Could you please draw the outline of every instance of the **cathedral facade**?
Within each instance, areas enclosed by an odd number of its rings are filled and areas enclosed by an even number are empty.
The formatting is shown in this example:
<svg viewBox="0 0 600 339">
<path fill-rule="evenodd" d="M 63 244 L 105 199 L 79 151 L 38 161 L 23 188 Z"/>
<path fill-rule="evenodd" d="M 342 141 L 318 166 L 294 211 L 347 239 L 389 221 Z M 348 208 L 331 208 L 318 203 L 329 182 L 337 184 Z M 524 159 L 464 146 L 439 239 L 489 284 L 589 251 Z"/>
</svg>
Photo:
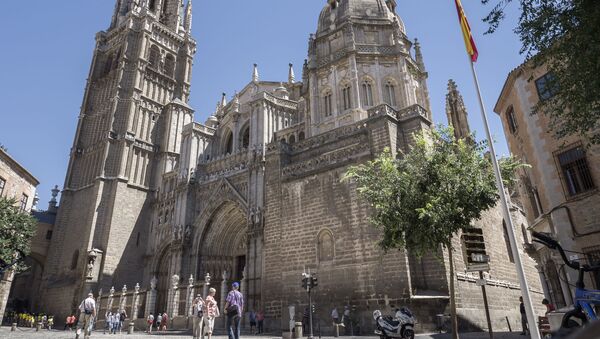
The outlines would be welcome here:
<svg viewBox="0 0 600 339">
<path fill-rule="evenodd" d="M 333 307 L 352 306 L 358 326 L 364 329 L 372 328 L 372 310 L 404 305 L 414 308 L 422 329 L 434 329 L 436 314 L 448 312 L 449 278 L 457 281 L 459 312 L 465 326 L 483 328 L 482 299 L 474 275 L 465 272 L 465 264 L 457 262 L 457 276 L 449 277 L 447 255 L 440 249 L 421 259 L 404 252 L 384 253 L 376 245 L 381 233 L 368 223 L 369 206 L 358 198 L 354 183 L 340 180 L 349 166 L 368 161 L 388 147 L 395 155 L 409 151 L 413 133 L 432 127 L 425 65 L 418 42 L 409 40 L 394 0 L 329 0 L 321 12 L 316 33 L 309 37 L 308 57 L 302 67 L 301 80 L 297 80 L 291 64 L 287 81 L 261 81 L 256 64 L 250 82 L 229 100 L 225 95 L 205 123 L 194 122 L 194 110 L 188 105 L 193 58 L 197 47 L 191 35 L 193 1 L 173 0 L 118 0 L 110 27 L 96 36 L 96 45 L 41 288 L 46 312 L 62 316 L 72 311 L 88 291 L 99 292 L 136 284 L 157 292 L 155 300 L 145 305 L 145 313 L 163 312 L 172 306 L 169 288 L 190 278 L 201 281 L 208 273 L 221 296 L 228 281 L 241 281 L 248 309 L 265 310 L 267 328 L 278 331 L 288 326 L 290 304 L 300 312 L 306 304 L 306 293 L 300 287 L 301 273 L 306 269 L 318 273 L 319 285 L 316 290 L 317 312 L 325 327 L 331 327 L 328 314 Z M 497 326 L 506 327 L 505 316 L 517 320 L 519 287 L 503 233 L 501 212 L 494 210 L 475 223 L 483 228 L 492 261 L 488 277 L 492 313 Z M 448 98 L 448 114 L 467 119 L 463 104 L 454 84 Z M 533 291 L 540 292 L 540 283 L 532 260 L 525 258 Z M 520 226 L 525 220 L 517 205 L 512 211 Z M 454 260 L 464 260 L 459 252 Z M 525 243 L 527 234 L 518 237 Z"/>
</svg>

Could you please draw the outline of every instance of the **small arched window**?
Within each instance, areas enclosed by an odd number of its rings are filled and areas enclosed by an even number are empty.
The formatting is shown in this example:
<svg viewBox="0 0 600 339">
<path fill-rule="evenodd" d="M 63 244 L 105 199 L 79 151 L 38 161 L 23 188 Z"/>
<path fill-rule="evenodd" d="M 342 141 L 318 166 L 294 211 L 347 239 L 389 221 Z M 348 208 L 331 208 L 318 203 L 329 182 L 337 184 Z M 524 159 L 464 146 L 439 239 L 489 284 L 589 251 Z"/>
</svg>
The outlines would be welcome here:
<svg viewBox="0 0 600 339">
<path fill-rule="evenodd" d="M 79 250 L 75 250 L 74 254 L 73 252 L 72 260 L 70 268 L 71 270 L 75 270 L 76 269 L 78 264 Z"/>
<path fill-rule="evenodd" d="M 364 81 L 362 85 L 362 102 L 363 106 L 372 106 L 373 104 L 372 84 L 368 81 Z"/>
<path fill-rule="evenodd" d="M 159 48 L 153 45 L 150 49 L 149 53 L 148 62 L 150 67 L 156 70 L 158 70 L 160 59 L 160 53 Z"/>
<path fill-rule="evenodd" d="M 320 262 L 333 260 L 335 251 L 334 244 L 334 238 L 332 232 L 328 230 L 322 230 L 320 233 L 319 231 L 317 247 L 318 251 L 318 257 Z"/>
<path fill-rule="evenodd" d="M 242 147 L 246 149 L 249 147 L 250 139 L 250 129 L 248 126 L 244 131 L 243 135 L 242 136 Z"/>
<path fill-rule="evenodd" d="M 104 69 L 104 74 L 108 74 L 111 71 L 113 63 L 113 59 L 112 55 L 108 55 L 106 61 Z"/>
<path fill-rule="evenodd" d="M 384 102 L 391 106 L 396 106 L 396 101 L 395 86 L 393 82 L 391 81 L 387 81 L 384 87 Z"/>
<path fill-rule="evenodd" d="M 512 250 L 512 246 L 511 246 L 509 237 L 508 232 L 507 226 L 504 220 L 503 221 L 503 228 L 504 238 L 506 246 L 509 259 L 511 263 L 514 263 L 514 259 Z"/>
<path fill-rule="evenodd" d="M 351 108 L 352 108 L 352 96 L 351 89 L 350 85 L 345 85 L 342 89 L 343 109 L 343 110 L 347 110 Z"/>
<path fill-rule="evenodd" d="M 225 153 L 228 154 L 232 154 L 233 152 L 233 134 L 231 133 L 229 133 L 225 145 Z"/>
<path fill-rule="evenodd" d="M 295 136 L 293 135 L 292 134 L 289 138 L 289 143 L 292 144 L 296 142 Z"/>
<path fill-rule="evenodd" d="M 332 99 L 332 94 L 330 91 L 326 91 L 323 97 L 324 112 L 324 116 L 327 117 L 331 116 L 333 112 Z"/>
<path fill-rule="evenodd" d="M 301 141 L 305 139 L 305 135 L 304 132 L 300 132 L 299 135 L 299 141 Z"/>
<path fill-rule="evenodd" d="M 170 54 L 168 54 L 165 59 L 164 68 L 164 74 L 170 77 L 174 77 L 175 65 L 175 61 L 174 57 Z"/>
</svg>

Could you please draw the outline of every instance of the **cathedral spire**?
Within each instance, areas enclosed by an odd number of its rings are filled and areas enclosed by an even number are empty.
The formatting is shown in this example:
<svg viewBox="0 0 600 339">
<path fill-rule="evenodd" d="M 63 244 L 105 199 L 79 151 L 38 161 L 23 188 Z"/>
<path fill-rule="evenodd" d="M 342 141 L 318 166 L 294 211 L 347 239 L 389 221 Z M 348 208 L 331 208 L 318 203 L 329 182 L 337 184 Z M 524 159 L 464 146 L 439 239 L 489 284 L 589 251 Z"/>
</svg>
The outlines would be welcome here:
<svg viewBox="0 0 600 339">
<path fill-rule="evenodd" d="M 221 108 L 224 108 L 227 104 L 226 93 L 222 93 L 222 96 L 220 104 Z"/>
<path fill-rule="evenodd" d="M 192 0 L 188 0 L 185 10 L 184 29 L 187 35 L 189 36 L 191 35 L 192 21 Z"/>
<path fill-rule="evenodd" d="M 258 65 L 255 63 L 253 66 L 252 82 L 258 82 L 259 80 Z"/>
<path fill-rule="evenodd" d="M 421 47 L 419 42 L 418 39 L 415 38 L 414 44 L 415 54 L 415 60 L 421 71 L 425 72 L 426 71 L 424 63 L 423 56 L 421 51 Z"/>
<path fill-rule="evenodd" d="M 288 78 L 288 82 L 289 84 L 293 84 L 295 81 L 295 75 L 292 62 L 291 64 L 290 62 L 289 67 Z"/>
<path fill-rule="evenodd" d="M 452 126 L 454 130 L 455 139 L 471 139 L 471 134 L 468 122 L 468 114 L 462 96 L 458 90 L 457 85 L 451 78 L 448 82 L 448 93 L 446 97 L 446 109 L 448 124 Z"/>
</svg>

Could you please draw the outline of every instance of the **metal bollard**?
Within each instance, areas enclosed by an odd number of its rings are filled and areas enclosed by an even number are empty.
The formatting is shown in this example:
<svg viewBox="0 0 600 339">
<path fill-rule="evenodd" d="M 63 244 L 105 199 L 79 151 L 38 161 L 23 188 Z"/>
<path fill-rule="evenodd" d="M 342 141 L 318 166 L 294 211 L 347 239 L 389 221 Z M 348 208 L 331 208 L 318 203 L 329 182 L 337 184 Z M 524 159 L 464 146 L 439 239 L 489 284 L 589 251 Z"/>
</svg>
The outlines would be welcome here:
<svg viewBox="0 0 600 339">
<path fill-rule="evenodd" d="M 13 322 L 11 326 L 11 332 L 12 332 L 16 331 L 17 325 L 18 324 Z"/>
<path fill-rule="evenodd" d="M 295 329 L 294 338 L 300 339 L 303 338 L 303 333 L 302 322 L 295 322 Z"/>
<path fill-rule="evenodd" d="M 128 328 L 128 334 L 133 334 L 134 332 L 134 326 L 135 326 L 134 322 L 130 322 Z"/>
<path fill-rule="evenodd" d="M 335 338 L 339 337 L 339 324 L 335 323 L 334 324 L 335 330 L 334 337 L 337 337 Z"/>
</svg>

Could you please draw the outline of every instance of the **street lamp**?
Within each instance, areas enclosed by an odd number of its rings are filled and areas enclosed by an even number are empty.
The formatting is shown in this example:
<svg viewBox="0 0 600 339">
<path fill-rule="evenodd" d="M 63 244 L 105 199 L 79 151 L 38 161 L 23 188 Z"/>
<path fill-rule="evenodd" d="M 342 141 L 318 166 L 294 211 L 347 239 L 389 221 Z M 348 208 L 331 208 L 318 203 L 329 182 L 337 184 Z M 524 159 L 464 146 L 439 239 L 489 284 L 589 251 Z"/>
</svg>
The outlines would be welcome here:
<svg viewBox="0 0 600 339">
<path fill-rule="evenodd" d="M 310 330 L 309 334 L 308 339 L 313 339 L 313 322 L 312 318 L 313 312 L 313 308 L 311 296 L 311 290 L 318 286 L 318 280 L 316 275 L 309 272 L 302 272 L 302 288 L 306 290 L 308 295 L 309 307 L 309 330 Z"/>
</svg>

